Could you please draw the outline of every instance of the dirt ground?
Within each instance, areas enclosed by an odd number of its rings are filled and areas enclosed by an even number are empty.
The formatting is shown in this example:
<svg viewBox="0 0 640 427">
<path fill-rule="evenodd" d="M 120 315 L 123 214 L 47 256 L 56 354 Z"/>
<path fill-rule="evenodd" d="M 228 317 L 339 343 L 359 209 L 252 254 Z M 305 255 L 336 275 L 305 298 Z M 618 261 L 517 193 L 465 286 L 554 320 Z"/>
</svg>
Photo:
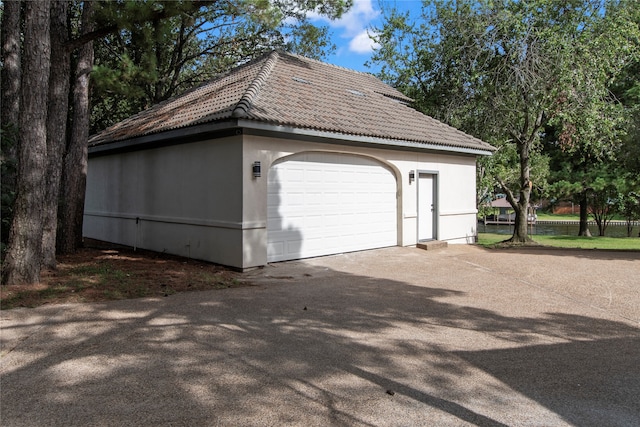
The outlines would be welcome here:
<svg viewBox="0 0 640 427">
<path fill-rule="evenodd" d="M 43 271 L 40 283 L 30 285 L 8 286 L 0 286 L 0 305 L 2 309 L 21 307 L 35 307 L 48 304 L 83 302 L 95 302 L 144 297 L 162 297 L 181 292 L 207 290 L 235 287 L 248 285 L 239 280 L 239 273 L 214 264 L 143 250 L 134 251 L 130 248 L 94 241 L 87 241 L 84 248 L 74 254 L 59 256 L 57 270 Z"/>
</svg>

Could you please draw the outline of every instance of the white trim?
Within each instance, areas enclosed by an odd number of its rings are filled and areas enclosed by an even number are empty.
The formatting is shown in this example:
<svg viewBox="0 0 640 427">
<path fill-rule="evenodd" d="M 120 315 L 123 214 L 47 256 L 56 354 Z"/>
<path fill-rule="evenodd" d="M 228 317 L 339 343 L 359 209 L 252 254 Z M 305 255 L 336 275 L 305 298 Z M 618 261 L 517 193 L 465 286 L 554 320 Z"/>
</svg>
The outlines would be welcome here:
<svg viewBox="0 0 640 427">
<path fill-rule="evenodd" d="M 85 211 L 84 215 L 89 216 L 107 218 L 112 218 L 130 220 L 137 220 L 153 222 L 158 222 L 209 227 L 220 228 L 246 230 L 266 229 L 266 221 L 254 221 L 242 222 L 211 220 L 206 220 L 194 218 L 174 217 L 152 215 L 116 213 L 92 211 Z"/>
<path fill-rule="evenodd" d="M 375 137 L 345 134 L 333 132 L 276 125 L 248 120 L 240 119 L 237 124 L 243 128 L 284 133 L 312 137 L 327 138 L 344 141 L 364 143 L 394 147 L 402 147 L 432 151 L 454 152 L 463 154 L 484 155 L 492 155 L 493 151 L 489 149 L 477 149 L 471 148 L 450 146 L 439 144 L 381 138 Z"/>
<path fill-rule="evenodd" d="M 439 207 L 440 201 L 440 182 L 439 171 L 423 170 L 417 170 L 417 208 L 418 216 L 417 233 L 416 237 L 417 241 L 430 240 L 437 240 L 440 235 L 440 211 Z M 423 196 L 427 201 L 427 206 L 423 202 Z M 426 186 L 423 187 L 424 184 L 430 184 L 430 188 Z M 430 182 L 424 182 L 428 179 Z M 428 206 L 430 201 L 430 209 Z M 423 230 L 427 230 L 426 234 Z"/>
<path fill-rule="evenodd" d="M 474 210 L 451 211 L 445 212 L 440 212 L 440 216 L 450 216 L 465 215 L 476 214 L 478 213 L 477 209 L 472 209 Z"/>
</svg>

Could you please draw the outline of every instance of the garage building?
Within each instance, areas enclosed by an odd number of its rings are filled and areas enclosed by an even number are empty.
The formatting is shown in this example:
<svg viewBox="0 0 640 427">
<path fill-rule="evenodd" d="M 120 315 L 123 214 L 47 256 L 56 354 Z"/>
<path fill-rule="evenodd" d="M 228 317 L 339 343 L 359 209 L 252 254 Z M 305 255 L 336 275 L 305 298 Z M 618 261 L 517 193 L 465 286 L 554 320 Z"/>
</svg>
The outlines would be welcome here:
<svg viewBox="0 0 640 427">
<path fill-rule="evenodd" d="M 142 112 L 91 137 L 83 236 L 105 241 L 204 260 L 244 269 L 272 262 L 399 245 L 408 246 L 435 239 L 453 243 L 473 243 L 477 226 L 475 175 L 477 156 L 492 154 L 494 147 L 416 111 L 410 105 L 412 100 L 370 74 L 353 71 L 276 50 L 196 88 Z"/>
</svg>

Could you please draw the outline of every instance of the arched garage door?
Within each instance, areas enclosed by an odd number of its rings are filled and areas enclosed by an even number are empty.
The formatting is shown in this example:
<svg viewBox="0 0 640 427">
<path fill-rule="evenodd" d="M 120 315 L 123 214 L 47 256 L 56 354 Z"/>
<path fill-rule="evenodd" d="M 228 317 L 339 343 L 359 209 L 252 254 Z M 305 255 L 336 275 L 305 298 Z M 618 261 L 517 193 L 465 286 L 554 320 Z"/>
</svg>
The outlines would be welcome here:
<svg viewBox="0 0 640 427">
<path fill-rule="evenodd" d="M 375 160 L 359 156 L 335 153 L 319 153 L 315 152 L 292 156 L 272 166 L 268 175 L 268 224 L 268 261 L 273 262 L 391 246 L 397 245 L 397 189 L 395 177 L 390 170 Z"/>
</svg>

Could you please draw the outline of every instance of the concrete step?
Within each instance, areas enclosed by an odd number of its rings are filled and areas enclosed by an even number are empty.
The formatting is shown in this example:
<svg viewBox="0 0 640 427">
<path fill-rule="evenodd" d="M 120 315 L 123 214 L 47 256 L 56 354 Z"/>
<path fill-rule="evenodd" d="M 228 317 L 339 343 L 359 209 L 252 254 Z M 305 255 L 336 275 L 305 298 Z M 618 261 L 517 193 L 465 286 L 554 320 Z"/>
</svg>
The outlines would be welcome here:
<svg viewBox="0 0 640 427">
<path fill-rule="evenodd" d="M 443 241 L 433 240 L 429 240 L 431 241 L 422 241 L 417 243 L 417 247 L 421 249 L 428 250 L 440 249 L 448 247 L 448 243 Z"/>
</svg>

